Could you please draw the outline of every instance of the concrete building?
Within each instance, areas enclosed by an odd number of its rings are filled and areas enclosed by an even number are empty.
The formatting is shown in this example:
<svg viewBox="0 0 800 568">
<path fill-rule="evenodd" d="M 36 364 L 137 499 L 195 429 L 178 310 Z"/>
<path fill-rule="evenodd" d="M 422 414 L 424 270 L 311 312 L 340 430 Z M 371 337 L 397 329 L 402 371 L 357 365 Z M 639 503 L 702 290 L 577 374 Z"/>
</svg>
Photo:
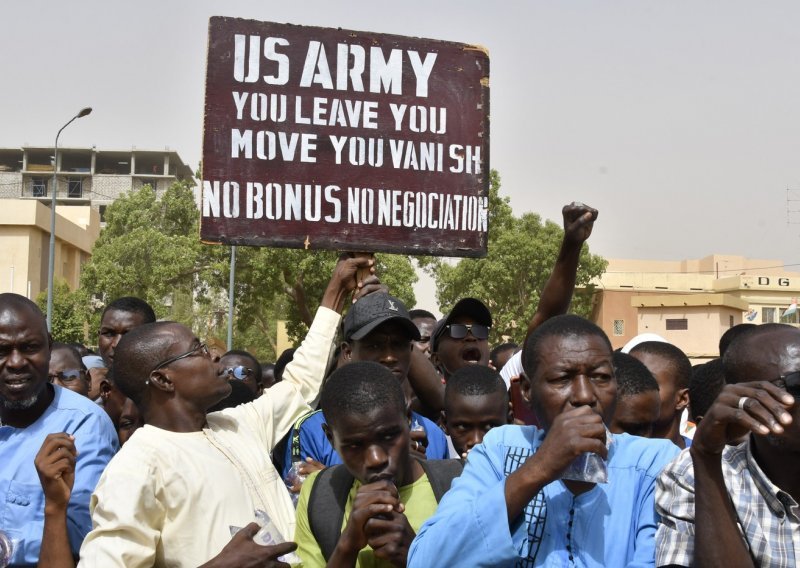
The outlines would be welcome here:
<svg viewBox="0 0 800 568">
<path fill-rule="evenodd" d="M 127 150 L 99 150 L 95 148 L 59 148 L 56 168 L 57 180 L 56 197 L 59 204 L 80 205 L 89 205 L 99 213 L 102 221 L 106 207 L 123 193 L 149 185 L 157 191 L 165 191 L 174 181 L 187 180 L 194 182 L 193 170 L 184 163 L 176 152 L 168 149 L 161 151 L 131 149 Z M 53 179 L 53 147 L 26 147 L 0 149 L 0 198 L 31 199 L 50 202 Z"/>
<path fill-rule="evenodd" d="M 38 294 L 47 288 L 50 224 L 50 208 L 36 200 L 9 199 L 0 206 L 0 292 L 15 292 L 35 300 Z M 88 205 L 57 207 L 56 224 L 55 269 L 54 275 L 56 279 L 65 279 L 72 289 L 78 288 L 82 264 L 90 257 L 92 248 L 99 235 L 100 229 L 99 213 Z"/>
<path fill-rule="evenodd" d="M 740 256 L 715 254 L 699 259 L 676 261 L 631 260 L 613 259 L 598 282 L 593 310 L 593 318 L 608 334 L 614 348 L 620 347 L 640 333 L 651 332 L 660 335 L 686 352 L 696 363 L 718 356 L 718 339 L 729 328 L 742 322 L 757 323 L 779 322 L 800 325 L 797 313 L 789 317 L 781 317 L 795 299 L 800 297 L 800 273 L 785 271 L 782 261 L 773 259 L 748 259 Z"/>
</svg>

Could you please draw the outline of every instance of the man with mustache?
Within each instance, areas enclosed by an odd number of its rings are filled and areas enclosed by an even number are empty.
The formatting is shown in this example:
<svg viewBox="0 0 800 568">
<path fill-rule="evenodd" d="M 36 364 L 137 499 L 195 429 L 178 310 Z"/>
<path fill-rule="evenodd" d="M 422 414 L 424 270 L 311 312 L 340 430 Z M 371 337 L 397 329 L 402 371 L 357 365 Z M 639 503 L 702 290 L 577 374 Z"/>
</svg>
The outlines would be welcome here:
<svg viewBox="0 0 800 568">
<path fill-rule="evenodd" d="M 10 566 L 35 565 L 38 561 L 44 525 L 45 497 L 34 467 L 34 459 L 50 433 L 61 433 L 62 440 L 72 437 L 70 444 L 55 442 L 50 446 L 51 451 L 63 455 L 77 451 L 77 458 L 73 460 L 74 488 L 71 495 L 63 504 L 65 556 L 77 554 L 82 541 L 91 528 L 89 509 L 90 496 L 103 470 L 118 448 L 116 432 L 104 411 L 88 398 L 49 381 L 49 365 L 52 343 L 43 314 L 33 302 L 17 294 L 0 294 L 0 530 L 16 545 Z"/>
</svg>

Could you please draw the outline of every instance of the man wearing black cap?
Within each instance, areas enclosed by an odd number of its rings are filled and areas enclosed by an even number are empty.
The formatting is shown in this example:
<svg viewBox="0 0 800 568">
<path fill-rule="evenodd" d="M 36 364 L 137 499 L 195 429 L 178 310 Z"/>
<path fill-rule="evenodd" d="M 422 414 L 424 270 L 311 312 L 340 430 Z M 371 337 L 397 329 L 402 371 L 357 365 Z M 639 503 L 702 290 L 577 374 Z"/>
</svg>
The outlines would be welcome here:
<svg viewBox="0 0 800 568">
<path fill-rule="evenodd" d="M 385 293 L 376 292 L 359 299 L 349 310 L 344 320 L 342 352 L 346 362 L 367 361 L 379 363 L 389 369 L 405 388 L 411 360 L 413 346 L 412 341 L 420 339 L 419 331 L 409 316 L 407 309 L 401 301 Z M 327 466 L 341 464 L 342 460 L 325 436 L 322 427 L 326 420 L 321 410 L 299 420 L 290 434 L 283 475 L 285 479 L 293 462 L 302 461 L 309 457 Z M 411 412 L 411 430 L 423 429 L 427 437 L 427 447 L 413 440 L 410 448 L 424 454 L 429 459 L 446 459 L 449 455 L 445 436 L 436 424 L 419 414 Z"/>
<path fill-rule="evenodd" d="M 488 338 L 492 323 L 490 311 L 481 301 L 473 298 L 464 298 L 457 303 L 446 317 L 438 323 L 431 340 L 432 361 L 446 381 L 454 372 L 463 367 L 474 364 L 488 366 L 489 362 L 489 349 Z"/>
</svg>

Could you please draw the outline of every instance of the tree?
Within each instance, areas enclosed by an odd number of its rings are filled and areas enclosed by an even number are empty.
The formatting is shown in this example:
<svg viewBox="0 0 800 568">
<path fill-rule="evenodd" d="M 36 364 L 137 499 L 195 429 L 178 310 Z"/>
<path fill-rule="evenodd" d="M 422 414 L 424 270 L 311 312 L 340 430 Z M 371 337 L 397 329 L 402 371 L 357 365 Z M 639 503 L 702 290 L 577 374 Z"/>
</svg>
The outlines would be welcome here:
<svg viewBox="0 0 800 568">
<path fill-rule="evenodd" d="M 543 223 L 539 215 L 527 212 L 520 217 L 514 217 L 508 198 L 500 196 L 500 177 L 493 169 L 490 179 L 488 256 L 480 259 L 462 259 L 454 265 L 443 259 L 425 259 L 424 267 L 436 280 L 438 301 L 443 312 L 447 313 L 461 297 L 475 297 L 486 302 L 493 315 L 493 334 L 497 341 L 506 338 L 518 341 L 524 339 L 528 323 L 536 309 L 542 290 L 555 262 L 563 236 L 563 228 L 550 220 Z M 590 316 L 593 287 L 590 280 L 601 275 L 607 263 L 600 256 L 590 254 L 586 244 L 581 253 L 576 285 L 577 289 L 571 307 L 571 312 L 585 316 Z"/>
<path fill-rule="evenodd" d="M 309 251 L 289 249 L 238 247 L 236 277 L 237 318 L 240 329 L 255 327 L 267 336 L 267 328 L 274 320 L 275 314 L 280 314 L 287 322 L 287 330 L 291 338 L 296 341 L 304 336 L 310 324 L 319 301 L 332 273 L 338 254 L 332 251 Z M 415 305 L 413 285 L 418 279 L 408 256 L 377 254 L 377 272 L 382 282 L 388 286 L 391 294 L 399 298 L 410 308 Z"/>
<path fill-rule="evenodd" d="M 224 251 L 217 247 L 208 247 L 199 242 L 199 215 L 192 190 L 188 184 L 179 182 L 170 186 L 160 199 L 151 187 L 147 186 L 123 196 L 110 205 L 106 212 L 106 225 L 95 244 L 90 261 L 83 268 L 80 287 L 88 294 L 100 294 L 107 301 L 122 296 L 130 295 L 140 297 L 152 305 L 158 317 L 170 317 L 193 327 L 203 319 L 199 307 L 207 307 L 215 301 L 222 285 L 225 260 Z"/>
<path fill-rule="evenodd" d="M 85 339 L 85 321 L 84 296 L 79 292 L 73 292 L 65 280 L 57 278 L 54 282 L 52 325 L 51 334 L 54 340 L 67 343 L 78 342 L 84 343 Z M 36 302 L 42 311 L 46 311 L 47 299 L 47 290 L 43 290 L 37 297 Z"/>
</svg>

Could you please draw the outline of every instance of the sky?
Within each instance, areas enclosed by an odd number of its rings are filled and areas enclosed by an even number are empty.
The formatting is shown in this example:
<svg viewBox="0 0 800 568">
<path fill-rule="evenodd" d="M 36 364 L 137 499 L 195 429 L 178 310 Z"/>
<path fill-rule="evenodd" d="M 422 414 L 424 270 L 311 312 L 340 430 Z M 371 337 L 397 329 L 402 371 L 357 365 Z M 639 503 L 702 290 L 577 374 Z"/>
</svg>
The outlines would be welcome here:
<svg viewBox="0 0 800 568">
<path fill-rule="evenodd" d="M 208 17 L 216 15 L 442 39 L 486 46 L 491 57 L 491 167 L 498 170 L 515 214 L 531 211 L 559 222 L 561 205 L 577 199 L 601 211 L 589 247 L 606 258 L 674 259 L 697 258 L 716 253 L 780 260 L 792 271 L 800 267 L 800 3 L 784 0 L 758 2 L 693 0 L 541 1 L 350 1 L 197 0 L 75 1 L 9 0 L 3 2 L 2 83 L 0 90 L 0 147 L 51 145 L 58 129 L 83 106 L 93 106 L 93 113 L 70 126 L 60 137 L 60 145 L 106 148 L 174 149 L 195 169 L 201 157 Z M 417 289 L 418 305 L 435 308 L 429 280 Z"/>
</svg>

